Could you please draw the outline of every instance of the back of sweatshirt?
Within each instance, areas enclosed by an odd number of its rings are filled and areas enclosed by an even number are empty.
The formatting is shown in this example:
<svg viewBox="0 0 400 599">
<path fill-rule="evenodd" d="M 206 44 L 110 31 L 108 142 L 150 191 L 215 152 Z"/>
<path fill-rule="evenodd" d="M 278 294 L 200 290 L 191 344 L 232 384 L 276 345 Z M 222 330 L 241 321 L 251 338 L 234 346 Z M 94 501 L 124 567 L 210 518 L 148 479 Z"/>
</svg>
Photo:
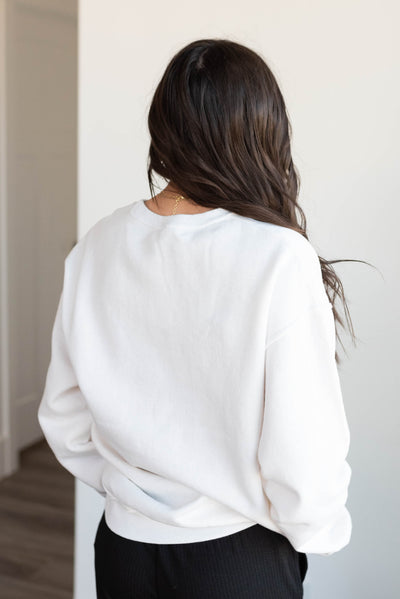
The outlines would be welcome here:
<svg viewBox="0 0 400 599">
<path fill-rule="evenodd" d="M 335 329 L 332 307 L 324 288 L 318 256 L 311 244 L 300 234 L 286 228 L 241 216 L 221 208 L 195 214 L 160 215 L 150 210 L 142 199 L 121 207 L 97 222 L 76 244 L 65 259 L 63 286 L 55 317 L 51 341 L 51 357 L 38 414 L 39 424 L 56 458 L 69 472 L 104 495 L 106 524 L 124 538 L 154 543 L 181 543 L 209 540 L 236 532 L 258 523 L 287 537 L 297 551 L 329 555 L 340 550 L 350 542 L 352 523 L 346 505 L 351 469 L 346 459 L 350 440 L 335 357 Z"/>
</svg>

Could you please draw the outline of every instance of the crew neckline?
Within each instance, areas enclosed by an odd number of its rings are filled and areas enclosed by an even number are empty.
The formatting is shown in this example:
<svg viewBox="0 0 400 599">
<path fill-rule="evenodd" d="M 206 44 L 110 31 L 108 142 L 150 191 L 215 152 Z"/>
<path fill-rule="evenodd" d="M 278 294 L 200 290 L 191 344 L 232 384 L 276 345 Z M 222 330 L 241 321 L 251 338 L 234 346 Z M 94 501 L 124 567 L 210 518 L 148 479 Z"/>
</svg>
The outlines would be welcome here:
<svg viewBox="0 0 400 599">
<path fill-rule="evenodd" d="M 186 214 L 162 215 L 152 211 L 147 206 L 144 199 L 139 200 L 134 202 L 130 212 L 132 216 L 150 225 L 157 227 L 161 227 L 165 226 L 170 227 L 193 227 L 214 222 L 227 215 L 232 214 L 231 212 L 221 207 L 198 213 Z"/>
</svg>

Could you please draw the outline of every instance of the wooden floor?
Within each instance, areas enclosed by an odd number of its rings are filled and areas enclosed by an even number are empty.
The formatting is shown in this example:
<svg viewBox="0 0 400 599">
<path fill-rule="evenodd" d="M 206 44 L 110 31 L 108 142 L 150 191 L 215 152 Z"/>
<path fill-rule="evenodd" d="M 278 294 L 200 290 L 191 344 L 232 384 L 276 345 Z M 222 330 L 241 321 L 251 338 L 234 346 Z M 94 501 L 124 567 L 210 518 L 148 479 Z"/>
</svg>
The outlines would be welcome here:
<svg viewBox="0 0 400 599">
<path fill-rule="evenodd" d="M 50 449 L 46 441 L 43 440 L 21 452 L 21 467 L 18 472 L 0 481 L 0 599 L 71 599 L 73 595 L 73 552 L 74 530 L 74 477 L 59 464 Z"/>
</svg>

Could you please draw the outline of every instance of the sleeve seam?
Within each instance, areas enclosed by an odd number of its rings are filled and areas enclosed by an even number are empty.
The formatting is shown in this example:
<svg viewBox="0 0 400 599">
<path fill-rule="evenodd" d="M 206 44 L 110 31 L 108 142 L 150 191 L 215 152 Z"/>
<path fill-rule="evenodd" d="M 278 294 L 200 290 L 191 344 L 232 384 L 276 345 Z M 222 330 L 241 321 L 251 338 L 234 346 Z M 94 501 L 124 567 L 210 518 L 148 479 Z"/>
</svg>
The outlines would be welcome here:
<svg viewBox="0 0 400 599">
<path fill-rule="evenodd" d="M 266 350 L 273 344 L 284 336 L 294 326 L 303 318 L 305 314 L 314 309 L 318 310 L 319 309 L 323 309 L 325 310 L 328 306 L 331 310 L 333 308 L 332 304 L 328 299 L 327 303 L 322 304 L 320 303 L 313 303 L 309 305 L 289 324 L 282 329 L 276 334 L 274 338 L 265 344 L 264 349 Z"/>
</svg>

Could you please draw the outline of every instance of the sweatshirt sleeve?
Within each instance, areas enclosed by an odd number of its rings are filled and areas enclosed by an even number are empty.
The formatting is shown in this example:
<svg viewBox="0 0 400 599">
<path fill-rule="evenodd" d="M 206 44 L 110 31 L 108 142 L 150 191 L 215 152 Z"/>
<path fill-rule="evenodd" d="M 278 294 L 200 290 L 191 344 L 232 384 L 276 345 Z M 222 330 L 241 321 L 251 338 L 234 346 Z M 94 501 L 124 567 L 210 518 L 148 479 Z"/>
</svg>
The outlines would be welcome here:
<svg viewBox="0 0 400 599">
<path fill-rule="evenodd" d="M 102 471 L 105 464 L 104 458 L 98 453 L 91 439 L 91 432 L 92 418 L 80 388 L 70 360 L 63 322 L 63 309 L 64 289 L 60 296 L 52 332 L 51 347 L 51 358 L 47 373 L 44 390 L 38 410 L 38 419 L 40 426 L 49 445 L 60 464 L 81 481 L 89 485 L 105 497 L 106 493 L 101 482 Z"/>
<path fill-rule="evenodd" d="M 310 269 L 303 267 L 290 277 L 287 288 L 294 294 L 283 302 L 289 323 L 265 345 L 265 401 L 258 455 L 264 492 L 268 500 L 271 518 L 298 552 L 330 555 L 340 550 L 350 542 L 352 523 L 346 504 L 352 469 L 346 460 L 349 448 L 350 434 L 345 412 L 335 357 L 336 334 L 332 306 L 322 292 L 322 283 L 314 254 L 311 258 Z M 303 308 L 289 309 L 297 295 Z"/>
</svg>

